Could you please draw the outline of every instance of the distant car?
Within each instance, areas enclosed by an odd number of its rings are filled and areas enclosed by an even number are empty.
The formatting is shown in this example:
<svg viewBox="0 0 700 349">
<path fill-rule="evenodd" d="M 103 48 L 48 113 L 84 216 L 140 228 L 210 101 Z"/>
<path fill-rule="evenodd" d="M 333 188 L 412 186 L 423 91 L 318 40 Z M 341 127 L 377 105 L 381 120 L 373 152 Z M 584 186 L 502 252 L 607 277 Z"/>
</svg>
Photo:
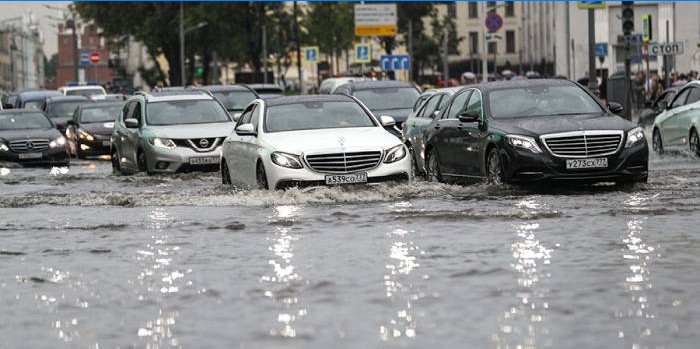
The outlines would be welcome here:
<svg viewBox="0 0 700 349">
<path fill-rule="evenodd" d="M 145 171 L 150 174 L 155 173 L 170 173 L 189 170 L 218 170 L 221 154 L 221 146 L 223 139 L 233 131 L 234 123 L 222 104 L 206 92 L 194 90 L 136 94 L 128 100 L 115 124 L 111 139 L 111 155 L 113 171 L 117 173 L 128 174 L 140 171 Z"/>
<path fill-rule="evenodd" d="M 67 138 L 70 152 L 81 159 L 87 156 L 109 155 L 111 148 L 111 136 L 114 126 L 115 121 L 123 109 L 124 103 L 118 102 L 104 103 L 97 103 L 83 104 L 77 107 L 71 120 L 67 122 L 67 128 L 65 134 Z"/>
<path fill-rule="evenodd" d="M 197 88 L 208 91 L 221 102 L 234 119 L 235 122 L 248 104 L 254 100 L 261 97 L 251 88 L 245 85 L 211 85 L 209 86 L 202 86 Z"/>
<path fill-rule="evenodd" d="M 652 147 L 657 153 L 661 153 L 670 148 L 687 148 L 695 154 L 700 157 L 700 139 L 698 130 L 700 127 L 700 81 L 692 81 L 679 90 L 671 102 L 655 119 L 652 134 Z"/>
<path fill-rule="evenodd" d="M 284 96 L 284 89 L 278 85 L 272 84 L 248 84 L 248 86 L 254 90 L 258 94 L 261 99 L 267 99 L 277 97 Z"/>
<path fill-rule="evenodd" d="M 656 117 L 660 114 L 665 111 L 667 107 L 672 101 L 677 92 L 680 90 L 680 87 L 672 87 L 667 89 L 651 103 L 647 109 L 643 110 L 637 124 L 644 126 L 648 126 L 653 125 Z"/>
<path fill-rule="evenodd" d="M 123 94 L 108 94 L 104 95 L 94 95 L 90 96 L 91 99 L 97 102 L 103 102 L 101 101 L 109 102 L 120 101 L 124 101 L 128 99 L 128 96 L 127 96 Z"/>
<path fill-rule="evenodd" d="M 648 176 L 648 145 L 641 127 L 616 115 L 622 112 L 622 106 L 612 102 L 607 108 L 586 89 L 569 80 L 536 79 L 498 82 L 467 86 L 455 93 L 437 117 L 431 123 L 426 134 L 424 156 L 427 176 L 430 180 L 445 181 L 464 181 L 485 180 L 489 183 L 575 182 L 580 183 L 615 182 L 619 184 L 646 183 Z"/>
<path fill-rule="evenodd" d="M 34 109 L 41 109 L 44 102 L 48 97 L 54 97 L 63 95 L 60 92 L 52 90 L 41 90 L 37 91 L 30 91 L 18 92 L 8 95 L 5 107 L 4 109 L 17 109 L 21 108 Z"/>
<path fill-rule="evenodd" d="M 360 103 L 352 97 L 339 95 L 310 95 L 278 98 L 269 100 L 256 100 L 247 107 L 237 124 L 235 131 L 226 138 L 222 154 L 221 173 L 223 183 L 262 189 L 284 189 L 289 187 L 364 183 L 372 182 L 409 180 L 411 170 L 406 147 L 382 127 L 395 123 L 391 117 L 376 118 Z"/>
<path fill-rule="evenodd" d="M 334 94 L 343 94 L 355 97 L 368 107 L 375 116 L 390 116 L 396 120 L 397 127 L 401 128 L 404 123 L 413 110 L 413 106 L 421 94 L 413 84 L 403 81 L 356 81 L 340 86 L 335 90 Z"/>
<path fill-rule="evenodd" d="M 366 81 L 367 79 L 363 77 L 340 77 L 338 78 L 330 78 L 323 80 L 319 88 L 318 93 L 321 94 L 332 94 L 335 92 L 336 88 L 342 85 L 353 82 L 358 81 Z"/>
<path fill-rule="evenodd" d="M 57 91 L 64 95 L 69 96 L 80 96 L 91 97 L 97 95 L 106 95 L 106 91 L 102 86 L 96 85 L 85 85 L 83 86 L 67 86 L 59 87 Z"/>
<path fill-rule="evenodd" d="M 41 109 L 46 113 L 61 133 L 64 133 L 66 129 L 68 120 L 72 118 L 77 107 L 83 104 L 94 103 L 94 102 L 85 96 L 77 95 L 71 96 L 64 96 L 50 97 L 45 100 Z"/>
<path fill-rule="evenodd" d="M 187 88 L 183 86 L 174 86 L 158 87 L 158 86 L 154 88 L 153 92 L 174 92 L 183 91 Z"/>
<path fill-rule="evenodd" d="M 0 162 L 11 162 L 29 165 L 47 165 L 66 166 L 71 162 L 67 152 L 65 137 L 59 133 L 55 126 L 41 110 L 12 109 L 0 111 Z"/>
<path fill-rule="evenodd" d="M 404 124 L 402 131 L 402 138 L 405 144 L 409 149 L 412 159 L 415 172 L 419 174 L 425 172 L 424 165 L 424 160 L 421 155 L 424 154 L 424 136 L 428 127 L 444 107 L 452 95 L 461 89 L 461 87 L 453 87 L 449 88 L 431 89 L 422 93 L 420 98 L 427 97 L 417 110 L 412 113 Z"/>
</svg>

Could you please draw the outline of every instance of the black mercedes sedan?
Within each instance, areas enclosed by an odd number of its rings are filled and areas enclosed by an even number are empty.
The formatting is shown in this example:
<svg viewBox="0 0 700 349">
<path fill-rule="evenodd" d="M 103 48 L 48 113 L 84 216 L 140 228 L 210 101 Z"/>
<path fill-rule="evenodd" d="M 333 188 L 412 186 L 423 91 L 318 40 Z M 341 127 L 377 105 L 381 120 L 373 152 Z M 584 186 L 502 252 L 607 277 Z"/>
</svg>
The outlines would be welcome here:
<svg viewBox="0 0 700 349">
<path fill-rule="evenodd" d="M 39 110 L 25 109 L 0 110 L 0 162 L 11 162 L 26 165 L 50 165 L 65 166 L 69 164 L 70 158 L 67 153 L 66 140 L 60 133 L 55 126 L 45 114 Z"/>
<path fill-rule="evenodd" d="M 580 182 L 584 183 L 609 182 L 624 184 L 648 181 L 648 146 L 642 129 L 637 125 L 618 116 L 623 107 L 616 103 L 605 106 L 585 89 L 573 82 L 565 80 L 537 79 L 486 83 L 463 88 L 452 96 L 448 104 L 428 127 L 424 141 L 426 145 L 423 156 L 428 179 L 452 181 L 486 180 L 490 183 L 521 183 L 549 181 Z"/>
</svg>

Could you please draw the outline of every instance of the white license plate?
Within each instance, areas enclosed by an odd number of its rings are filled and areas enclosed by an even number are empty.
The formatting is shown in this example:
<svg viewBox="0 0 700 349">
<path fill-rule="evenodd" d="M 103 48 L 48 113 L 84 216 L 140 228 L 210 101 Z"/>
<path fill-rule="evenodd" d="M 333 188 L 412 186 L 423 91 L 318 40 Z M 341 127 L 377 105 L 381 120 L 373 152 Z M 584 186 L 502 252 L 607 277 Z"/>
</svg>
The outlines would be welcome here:
<svg viewBox="0 0 700 349">
<path fill-rule="evenodd" d="M 19 159 L 35 159 L 42 158 L 42 153 L 26 153 L 22 154 L 19 154 Z"/>
<path fill-rule="evenodd" d="M 567 169 L 578 169 L 599 168 L 608 168 L 608 158 L 591 158 L 589 159 L 572 159 L 566 160 L 566 165 Z"/>
<path fill-rule="evenodd" d="M 367 172 L 361 172 L 357 173 L 350 174 L 332 175 L 325 175 L 325 181 L 327 185 L 346 184 L 365 183 L 368 181 Z"/>
<path fill-rule="evenodd" d="M 191 157 L 189 160 L 189 164 L 192 165 L 216 164 L 218 164 L 220 160 L 218 156 L 210 156 L 208 157 Z"/>
<path fill-rule="evenodd" d="M 111 146 L 111 141 L 103 141 L 102 144 L 103 146 L 107 147 Z"/>
</svg>

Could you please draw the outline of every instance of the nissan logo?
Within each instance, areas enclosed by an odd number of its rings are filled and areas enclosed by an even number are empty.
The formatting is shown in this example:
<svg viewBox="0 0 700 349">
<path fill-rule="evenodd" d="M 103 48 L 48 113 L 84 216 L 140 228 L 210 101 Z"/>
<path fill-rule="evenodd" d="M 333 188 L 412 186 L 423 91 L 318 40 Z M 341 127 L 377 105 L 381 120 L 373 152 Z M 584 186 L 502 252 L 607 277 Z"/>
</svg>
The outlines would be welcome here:
<svg viewBox="0 0 700 349">
<path fill-rule="evenodd" d="M 205 148 L 209 146 L 209 141 L 206 139 L 200 139 L 198 143 L 201 148 Z"/>
</svg>

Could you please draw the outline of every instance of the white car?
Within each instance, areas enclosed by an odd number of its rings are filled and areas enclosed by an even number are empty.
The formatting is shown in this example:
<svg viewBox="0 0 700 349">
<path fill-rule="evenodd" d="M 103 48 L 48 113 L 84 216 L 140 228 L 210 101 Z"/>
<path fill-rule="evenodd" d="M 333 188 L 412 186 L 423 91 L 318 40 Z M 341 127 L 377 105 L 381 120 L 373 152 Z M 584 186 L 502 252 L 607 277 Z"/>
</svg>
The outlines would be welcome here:
<svg viewBox="0 0 700 349">
<path fill-rule="evenodd" d="M 96 85 L 82 85 L 80 86 L 63 86 L 58 88 L 58 91 L 65 95 L 69 96 L 74 95 L 79 95 L 84 96 L 90 98 L 97 95 L 106 95 L 106 91 L 102 86 Z"/>
<path fill-rule="evenodd" d="M 411 163 L 406 146 L 396 137 L 386 131 L 384 127 L 391 127 L 396 123 L 392 117 L 380 116 L 378 121 L 368 109 L 352 97 L 341 95 L 310 95 L 308 96 L 283 97 L 265 101 L 256 99 L 244 111 L 238 121 L 234 132 L 224 140 L 221 165 L 222 182 L 248 188 L 279 189 L 302 186 L 313 186 L 408 180 L 411 172 Z"/>
</svg>

